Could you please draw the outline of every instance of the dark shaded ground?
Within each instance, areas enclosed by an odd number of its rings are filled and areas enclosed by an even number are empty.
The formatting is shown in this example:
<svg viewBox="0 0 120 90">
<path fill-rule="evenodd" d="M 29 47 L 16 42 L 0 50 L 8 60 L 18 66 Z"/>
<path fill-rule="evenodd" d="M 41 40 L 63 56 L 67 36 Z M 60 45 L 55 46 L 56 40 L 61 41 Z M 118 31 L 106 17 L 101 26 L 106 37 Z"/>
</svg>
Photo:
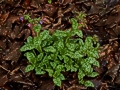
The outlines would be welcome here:
<svg viewBox="0 0 120 90">
<path fill-rule="evenodd" d="M 2 49 L 0 52 L 0 90 L 120 90 L 120 36 L 120 1 L 118 0 L 53 0 L 53 4 L 49 4 L 48 5 L 47 0 L 1 0 L 0 3 L 0 48 Z M 28 62 L 27 61 L 23 56 L 21 52 L 19 52 L 19 48 L 24 44 L 24 42 L 29 35 L 34 35 L 31 28 L 29 28 L 26 24 L 26 22 L 21 22 L 19 18 L 25 14 L 30 14 L 33 18 L 35 17 L 39 17 L 43 18 L 46 17 L 46 21 L 44 21 L 43 25 L 43 29 L 49 29 L 51 33 L 57 29 L 59 29 L 63 30 L 69 28 L 71 25 L 69 21 L 69 19 L 75 16 L 75 11 L 79 12 L 80 11 L 84 11 L 87 15 L 86 19 L 87 21 L 88 29 L 83 29 L 84 34 L 85 36 L 89 35 L 93 35 L 95 34 L 99 37 L 99 41 L 101 45 L 101 48 L 102 52 L 100 53 L 100 57 L 99 61 L 101 66 L 100 68 L 95 68 L 94 66 L 94 70 L 98 72 L 100 74 L 98 77 L 94 78 L 90 78 L 90 80 L 94 83 L 95 87 L 93 88 L 86 88 L 77 84 L 77 78 L 76 73 L 71 73 L 67 72 L 64 74 L 66 77 L 66 81 L 63 81 L 63 83 L 62 87 L 55 87 L 52 81 L 47 75 L 41 76 L 36 76 L 33 72 L 25 73 L 24 70 Z"/>
</svg>

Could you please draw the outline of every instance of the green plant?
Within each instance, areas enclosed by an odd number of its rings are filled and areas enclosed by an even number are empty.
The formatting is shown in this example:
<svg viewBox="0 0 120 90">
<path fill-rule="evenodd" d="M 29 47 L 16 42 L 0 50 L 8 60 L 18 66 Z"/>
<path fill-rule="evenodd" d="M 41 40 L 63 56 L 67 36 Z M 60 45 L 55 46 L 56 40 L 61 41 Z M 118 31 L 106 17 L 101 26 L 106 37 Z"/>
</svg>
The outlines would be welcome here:
<svg viewBox="0 0 120 90">
<path fill-rule="evenodd" d="M 48 3 L 51 4 L 52 2 L 52 0 L 48 0 Z"/>
<path fill-rule="evenodd" d="M 42 75 L 46 73 L 48 73 L 49 76 L 53 78 L 54 85 L 61 86 L 62 80 L 65 80 L 65 78 L 62 72 L 70 71 L 71 72 L 78 72 L 78 79 L 80 84 L 83 84 L 88 87 L 92 87 L 94 86 L 92 82 L 90 81 L 84 81 L 83 77 L 84 78 L 86 76 L 90 77 L 94 77 L 98 75 L 98 73 L 97 72 L 93 72 L 93 70 L 92 66 L 96 66 L 99 67 L 99 62 L 95 59 L 99 57 L 98 53 L 99 43 L 97 43 L 96 39 L 97 38 L 88 36 L 85 40 L 82 39 L 83 35 L 82 31 L 78 29 L 78 24 L 76 19 L 74 18 L 71 19 L 72 24 L 72 28 L 68 30 L 63 31 L 59 30 L 57 30 L 51 35 L 50 35 L 48 30 L 40 31 L 41 29 L 41 25 L 39 24 L 37 24 L 33 27 L 37 34 L 37 35 L 38 36 L 34 37 L 29 36 L 26 41 L 24 47 L 23 45 L 20 49 L 21 52 L 25 52 L 24 55 L 29 61 L 29 65 L 26 67 L 25 71 L 28 72 L 34 69 L 37 75 Z M 73 36 L 78 36 L 77 38 Z"/>
<path fill-rule="evenodd" d="M 40 20 L 40 18 L 36 18 L 34 19 L 30 18 L 30 16 L 31 15 L 27 14 L 25 16 L 24 14 L 24 18 L 26 21 L 27 19 L 29 23 L 34 24 L 38 23 Z"/>
<path fill-rule="evenodd" d="M 75 12 L 77 13 L 76 18 L 79 22 L 79 27 L 86 27 L 87 26 L 86 23 L 86 19 L 85 21 L 86 14 L 83 12 Z"/>
</svg>

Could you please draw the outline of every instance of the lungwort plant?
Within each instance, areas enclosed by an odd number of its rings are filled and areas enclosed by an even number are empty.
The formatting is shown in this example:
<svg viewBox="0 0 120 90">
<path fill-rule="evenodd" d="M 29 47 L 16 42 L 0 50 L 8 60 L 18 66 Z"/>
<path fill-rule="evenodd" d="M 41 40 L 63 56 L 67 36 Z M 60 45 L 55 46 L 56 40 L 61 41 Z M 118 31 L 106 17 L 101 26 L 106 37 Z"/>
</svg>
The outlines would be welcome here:
<svg viewBox="0 0 120 90">
<path fill-rule="evenodd" d="M 50 35 L 48 30 L 45 30 L 41 32 L 41 28 L 40 24 L 36 24 L 34 27 L 35 32 L 36 30 L 37 36 L 33 37 L 29 36 L 26 41 L 24 46 L 21 47 L 20 51 L 23 52 L 24 52 L 24 56 L 29 60 L 29 64 L 26 68 L 25 71 L 28 72 L 34 69 L 37 75 L 42 75 L 46 73 L 48 73 L 49 76 L 53 78 L 54 85 L 61 86 L 62 82 L 62 80 L 65 80 L 65 78 L 63 74 L 62 73 L 67 71 L 72 72 L 78 72 L 78 76 L 79 84 L 82 84 L 88 87 L 92 87 L 94 86 L 92 82 L 90 81 L 85 81 L 84 78 L 85 76 L 90 77 L 94 77 L 98 75 L 98 73 L 93 71 L 93 70 L 92 66 L 96 66 L 99 67 L 99 62 L 95 59 L 99 57 L 98 52 L 99 44 L 94 37 L 88 36 L 85 40 L 81 39 L 83 38 L 83 34 L 81 30 L 78 29 L 78 24 L 76 19 L 72 18 L 71 20 L 72 24 L 72 28 L 64 31 L 58 30 L 57 30 L 51 35 Z M 76 36 L 78 37 L 73 37 Z"/>
</svg>

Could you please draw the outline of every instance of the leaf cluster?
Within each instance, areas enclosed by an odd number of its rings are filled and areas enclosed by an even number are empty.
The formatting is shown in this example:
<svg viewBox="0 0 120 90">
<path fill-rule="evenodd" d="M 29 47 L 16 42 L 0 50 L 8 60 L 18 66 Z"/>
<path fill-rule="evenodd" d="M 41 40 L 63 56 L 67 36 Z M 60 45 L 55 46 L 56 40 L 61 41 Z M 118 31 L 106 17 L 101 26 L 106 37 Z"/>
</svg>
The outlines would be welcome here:
<svg viewBox="0 0 120 90">
<path fill-rule="evenodd" d="M 24 15 L 24 19 L 27 20 L 28 20 L 29 23 L 34 24 L 38 23 L 40 20 L 40 18 L 36 18 L 32 19 L 29 14 L 25 14 L 27 15 Z"/>
<path fill-rule="evenodd" d="M 71 72 L 78 72 L 78 77 L 80 85 L 81 84 L 83 84 L 88 87 L 93 87 L 93 86 L 92 82 L 88 81 L 84 81 L 83 77 L 84 78 L 86 76 L 90 77 L 94 77 L 98 75 L 98 73 L 94 72 L 92 66 L 96 66 L 99 67 L 99 62 L 95 59 L 99 57 L 98 53 L 99 43 L 97 43 L 96 39 L 93 37 L 88 36 L 85 40 L 82 39 L 83 35 L 82 31 L 78 29 L 78 24 L 76 19 L 74 18 L 71 19 L 72 24 L 72 28 L 68 30 L 63 31 L 59 30 L 57 30 L 51 35 L 50 35 L 48 30 L 43 30 L 45 31 L 40 32 L 41 27 L 38 23 L 35 27 L 34 25 L 34 30 L 38 33 L 36 37 L 33 37 L 29 36 L 26 41 L 24 46 L 22 46 L 20 50 L 21 52 L 25 52 L 24 55 L 29 61 L 31 63 L 26 67 L 25 71 L 28 72 L 34 69 L 37 75 L 42 75 L 46 73 L 48 73 L 49 76 L 53 78 L 54 85 L 61 86 L 62 80 L 65 80 L 65 78 L 62 72 L 70 71 Z M 78 36 L 78 38 L 74 38 L 73 36 Z"/>
<path fill-rule="evenodd" d="M 75 12 L 77 13 L 76 18 L 80 23 L 80 26 L 78 27 L 86 27 L 87 26 L 86 23 L 85 19 L 86 15 L 85 13 L 81 12 Z"/>
</svg>

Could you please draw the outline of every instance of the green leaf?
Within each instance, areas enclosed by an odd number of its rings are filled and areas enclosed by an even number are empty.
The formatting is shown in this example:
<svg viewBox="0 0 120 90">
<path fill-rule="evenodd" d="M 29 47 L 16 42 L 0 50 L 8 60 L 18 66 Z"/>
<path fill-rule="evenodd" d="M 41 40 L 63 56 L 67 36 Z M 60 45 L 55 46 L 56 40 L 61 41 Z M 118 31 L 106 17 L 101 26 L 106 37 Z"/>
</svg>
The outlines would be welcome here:
<svg viewBox="0 0 120 90">
<path fill-rule="evenodd" d="M 94 34 L 93 39 L 95 45 L 99 40 L 99 39 L 97 35 L 95 35 Z"/>
<path fill-rule="evenodd" d="M 58 70 L 62 71 L 64 68 L 64 66 L 62 65 L 58 65 L 56 68 L 56 70 Z"/>
<path fill-rule="evenodd" d="M 72 25 L 72 29 L 74 29 L 74 30 L 78 29 L 78 24 L 76 19 L 75 18 L 71 18 Z"/>
<path fill-rule="evenodd" d="M 56 59 L 57 59 L 56 55 L 52 53 L 51 55 L 50 53 L 50 57 L 55 60 Z"/>
<path fill-rule="evenodd" d="M 33 28 L 37 34 L 38 33 L 39 33 L 41 29 L 41 25 L 39 24 L 35 25 Z"/>
<path fill-rule="evenodd" d="M 92 64 L 95 63 L 93 62 L 97 60 L 93 57 L 89 57 L 84 60 L 84 61 L 88 63 Z"/>
<path fill-rule="evenodd" d="M 83 78 L 85 75 L 83 71 L 79 69 L 78 76 L 79 81 L 80 80 L 83 79 Z"/>
<path fill-rule="evenodd" d="M 67 48 L 71 51 L 74 51 L 76 47 L 74 46 L 76 46 L 75 43 L 66 43 Z"/>
<path fill-rule="evenodd" d="M 78 69 L 77 70 L 79 69 L 79 65 L 80 64 L 76 63 L 75 62 L 74 67 Z"/>
<path fill-rule="evenodd" d="M 53 69 L 55 69 L 57 65 L 58 64 L 54 62 L 50 62 L 50 66 L 51 65 Z"/>
<path fill-rule="evenodd" d="M 53 80 L 54 84 L 60 87 L 62 82 L 61 83 L 61 79 L 59 78 L 53 78 Z"/>
<path fill-rule="evenodd" d="M 58 76 L 59 78 L 60 72 L 62 70 L 56 70 L 53 75 L 53 77 L 57 78 Z"/>
<path fill-rule="evenodd" d="M 49 36 L 49 31 L 47 30 L 43 30 L 45 31 L 41 32 L 39 38 L 42 40 L 44 40 L 48 38 Z"/>
<path fill-rule="evenodd" d="M 63 40 L 60 40 L 58 43 L 57 49 L 60 50 L 64 49 L 64 45 Z"/>
<path fill-rule="evenodd" d="M 51 45 L 53 42 L 52 36 L 48 35 L 50 36 L 47 36 L 46 42 L 47 40 L 47 45 Z"/>
<path fill-rule="evenodd" d="M 68 63 L 69 61 L 69 57 L 68 57 L 64 55 L 61 56 L 64 58 L 64 63 Z"/>
<path fill-rule="evenodd" d="M 98 52 L 100 45 L 99 43 L 98 43 L 96 43 L 95 51 L 96 49 Z"/>
<path fill-rule="evenodd" d="M 89 50 L 86 51 L 86 52 L 89 58 L 90 57 L 99 58 L 99 55 L 97 50 L 93 49 Z"/>
<path fill-rule="evenodd" d="M 35 67 L 36 76 L 37 75 L 42 75 L 46 73 L 47 72 L 43 71 L 40 67 Z"/>
<path fill-rule="evenodd" d="M 33 41 L 35 46 L 40 45 L 42 41 L 41 41 L 39 37 L 34 37 Z"/>
<path fill-rule="evenodd" d="M 71 72 L 76 72 L 77 70 L 77 68 L 72 65 L 71 66 Z"/>
<path fill-rule="evenodd" d="M 61 65 L 61 61 L 57 59 L 55 59 L 54 62 L 59 65 L 60 63 Z"/>
<path fill-rule="evenodd" d="M 80 84 L 84 84 L 84 80 L 82 79 L 81 79 L 77 82 Z"/>
<path fill-rule="evenodd" d="M 77 30 L 76 32 L 75 30 L 75 34 L 77 34 L 81 39 L 83 36 L 83 34 L 81 30 Z"/>
<path fill-rule="evenodd" d="M 89 73 L 87 76 L 91 77 L 95 77 L 99 75 L 97 72 L 91 72 L 93 73 Z"/>
<path fill-rule="evenodd" d="M 85 43 L 85 44 L 89 46 L 93 45 L 92 40 L 94 39 L 92 37 L 88 36 L 87 38 L 86 36 Z"/>
<path fill-rule="evenodd" d="M 50 56 L 45 55 L 42 61 L 45 66 L 46 64 L 46 66 L 50 63 L 48 62 L 49 58 L 48 57 Z"/>
<path fill-rule="evenodd" d="M 41 41 L 39 37 L 34 37 L 34 42 L 33 40 L 35 49 L 39 51 L 40 52 L 42 52 L 41 45 L 40 47 Z"/>
<path fill-rule="evenodd" d="M 83 38 L 83 34 L 81 30 L 76 29 L 75 28 L 72 32 L 71 36 L 75 36 L 76 35 L 80 37 L 77 39 Z"/>
<path fill-rule="evenodd" d="M 66 71 L 70 71 L 71 70 L 71 66 L 69 64 L 65 64 Z"/>
<path fill-rule="evenodd" d="M 33 21 L 34 23 L 38 23 L 40 20 L 40 18 L 37 18 L 33 19 Z"/>
<path fill-rule="evenodd" d="M 33 52 L 27 52 L 23 55 L 25 56 L 26 56 L 26 57 L 29 61 L 31 64 L 35 64 L 36 62 L 36 58 Z"/>
<path fill-rule="evenodd" d="M 66 29 L 66 31 L 56 30 L 55 33 L 53 33 L 52 37 L 55 38 L 60 39 L 64 39 L 62 38 L 67 37 L 68 32 L 67 34 L 68 31 Z"/>
<path fill-rule="evenodd" d="M 82 70 L 87 74 L 91 73 L 92 71 L 93 73 L 93 69 L 90 64 L 86 62 L 87 63 L 83 63 L 81 66 Z"/>
<path fill-rule="evenodd" d="M 32 43 L 33 39 L 31 36 L 28 36 L 27 41 L 27 43 Z"/>
<path fill-rule="evenodd" d="M 48 3 L 51 4 L 52 2 L 52 0 L 48 0 Z"/>
<path fill-rule="evenodd" d="M 54 72 L 52 69 L 45 69 L 48 73 L 50 77 L 52 77 Z"/>
<path fill-rule="evenodd" d="M 34 69 L 34 65 L 27 65 L 26 69 L 25 67 L 25 72 L 28 72 Z"/>
<path fill-rule="evenodd" d="M 54 54 L 52 59 L 52 56 L 51 59 L 55 61 L 55 60 L 61 62 L 58 57 L 58 53 L 60 52 L 54 52 L 56 53 L 52 53 Z"/>
<path fill-rule="evenodd" d="M 70 57 L 71 58 L 75 59 L 74 58 L 74 52 L 68 51 L 67 51 L 65 55 Z"/>
<path fill-rule="evenodd" d="M 42 41 L 41 46 L 42 47 L 48 46 L 52 44 L 53 43 L 52 38 L 48 33 L 48 36 L 43 39 L 46 39 Z"/>
<path fill-rule="evenodd" d="M 33 20 L 32 19 L 28 19 L 28 22 L 33 24 Z"/>
<path fill-rule="evenodd" d="M 84 43 L 82 39 L 78 39 L 79 42 L 78 42 L 81 47 L 82 45 L 83 47 Z"/>
<path fill-rule="evenodd" d="M 33 44 L 27 44 L 23 46 L 20 48 L 20 51 L 24 52 L 23 51 L 31 50 L 35 48 Z"/>
<path fill-rule="evenodd" d="M 44 47 L 47 45 L 48 41 L 44 40 L 43 42 L 42 40 L 41 46 Z"/>
<path fill-rule="evenodd" d="M 60 74 L 59 78 L 62 80 L 65 80 L 65 78 L 63 74 Z"/>
<path fill-rule="evenodd" d="M 84 57 L 84 55 L 82 55 L 80 51 L 76 51 L 74 54 L 74 58 L 78 59 Z"/>
<path fill-rule="evenodd" d="M 86 87 L 94 87 L 94 84 L 90 81 L 85 81 L 84 84 Z"/>
<path fill-rule="evenodd" d="M 28 15 L 24 15 L 24 19 L 27 20 L 31 19 L 29 15 L 27 14 Z"/>
<path fill-rule="evenodd" d="M 42 49 L 46 52 L 50 52 L 55 53 L 56 51 L 56 49 L 52 46 L 47 46 L 49 47 L 45 47 Z"/>
<path fill-rule="evenodd" d="M 37 60 L 40 61 L 41 61 L 44 55 L 45 54 L 41 53 L 37 56 Z"/>
<path fill-rule="evenodd" d="M 88 57 L 88 59 L 87 57 L 85 61 L 89 63 L 94 65 L 95 66 L 100 67 L 100 65 L 98 61 L 93 57 Z"/>
<path fill-rule="evenodd" d="M 43 59 L 40 63 L 39 61 L 36 66 L 38 66 L 35 68 L 40 68 L 38 69 L 43 70 L 45 67 L 45 63 L 44 65 Z"/>
<path fill-rule="evenodd" d="M 63 60 L 63 57 L 60 55 L 58 55 L 59 60 Z"/>
<path fill-rule="evenodd" d="M 93 54 L 94 52 L 93 57 L 98 58 L 99 58 L 99 55 L 97 50 L 93 49 Z"/>
<path fill-rule="evenodd" d="M 65 42 L 61 39 L 62 40 L 59 40 L 55 42 L 54 42 L 53 46 L 59 51 L 60 51 L 61 53 L 64 48 L 64 43 L 62 42 Z"/>
<path fill-rule="evenodd" d="M 79 20 L 84 20 L 84 19 L 86 16 L 86 14 L 82 12 L 76 12 L 78 15 L 75 17 Z"/>
<path fill-rule="evenodd" d="M 98 60 L 94 61 L 93 65 L 95 66 L 100 67 L 100 65 L 98 61 L 96 61 Z"/>
</svg>

